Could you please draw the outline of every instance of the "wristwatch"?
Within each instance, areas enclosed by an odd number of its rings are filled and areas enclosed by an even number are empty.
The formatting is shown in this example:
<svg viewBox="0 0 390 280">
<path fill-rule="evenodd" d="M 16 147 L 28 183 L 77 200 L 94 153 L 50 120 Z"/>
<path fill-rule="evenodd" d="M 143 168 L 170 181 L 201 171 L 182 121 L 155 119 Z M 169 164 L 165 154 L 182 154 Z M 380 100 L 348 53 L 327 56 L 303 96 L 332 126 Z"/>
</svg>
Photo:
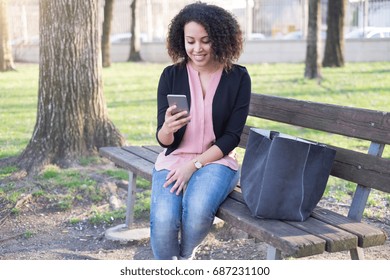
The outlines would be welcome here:
<svg viewBox="0 0 390 280">
<path fill-rule="evenodd" d="M 194 159 L 193 162 L 195 166 L 198 170 L 203 167 L 203 164 L 196 159 Z"/>
</svg>

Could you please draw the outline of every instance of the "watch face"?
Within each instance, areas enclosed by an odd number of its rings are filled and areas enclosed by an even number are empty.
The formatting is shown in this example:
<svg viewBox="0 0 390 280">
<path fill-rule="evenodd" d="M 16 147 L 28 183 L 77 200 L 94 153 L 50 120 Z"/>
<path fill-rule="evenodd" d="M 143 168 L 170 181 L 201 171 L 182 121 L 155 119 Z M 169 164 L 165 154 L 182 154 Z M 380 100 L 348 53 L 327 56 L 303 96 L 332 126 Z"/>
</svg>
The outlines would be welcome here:
<svg viewBox="0 0 390 280">
<path fill-rule="evenodd" d="M 195 161 L 194 163 L 196 168 L 199 169 L 203 166 L 202 165 L 199 161 Z"/>
</svg>

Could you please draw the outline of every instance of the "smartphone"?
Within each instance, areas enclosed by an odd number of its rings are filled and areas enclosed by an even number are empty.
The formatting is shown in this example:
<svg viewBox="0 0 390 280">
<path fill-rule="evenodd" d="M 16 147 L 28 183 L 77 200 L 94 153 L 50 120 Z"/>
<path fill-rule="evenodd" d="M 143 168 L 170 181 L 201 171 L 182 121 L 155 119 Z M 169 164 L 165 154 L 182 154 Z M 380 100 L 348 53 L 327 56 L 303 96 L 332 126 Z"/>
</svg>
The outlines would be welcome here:
<svg viewBox="0 0 390 280">
<path fill-rule="evenodd" d="M 174 114 L 178 113 L 182 111 L 186 111 L 189 112 L 189 108 L 187 99 L 186 95 L 169 94 L 167 95 L 169 106 L 177 105 L 176 106 L 178 107 L 176 109 L 172 111 L 172 114 Z"/>
</svg>

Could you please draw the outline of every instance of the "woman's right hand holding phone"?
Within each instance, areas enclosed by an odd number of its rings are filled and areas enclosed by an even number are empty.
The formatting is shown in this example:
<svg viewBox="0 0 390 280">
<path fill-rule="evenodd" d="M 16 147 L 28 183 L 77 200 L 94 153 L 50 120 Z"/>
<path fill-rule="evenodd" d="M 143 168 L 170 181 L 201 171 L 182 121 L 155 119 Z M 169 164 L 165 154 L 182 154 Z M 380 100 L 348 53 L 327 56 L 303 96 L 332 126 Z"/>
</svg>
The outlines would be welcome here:
<svg viewBox="0 0 390 280">
<path fill-rule="evenodd" d="M 168 108 L 165 115 L 165 120 L 163 125 L 158 134 L 158 138 L 160 142 L 167 146 L 173 143 L 174 139 L 174 133 L 184 126 L 190 122 L 191 118 L 187 111 L 182 111 L 175 114 L 171 113 L 176 109 L 176 105 L 173 105 L 169 107 Z"/>
<path fill-rule="evenodd" d="M 165 131 L 172 134 L 179 130 L 181 128 L 189 123 L 191 119 L 191 117 L 187 111 L 181 111 L 177 113 L 173 114 L 172 112 L 176 109 L 176 105 L 173 105 L 169 107 L 168 108 L 165 115 L 165 121 L 163 127 L 163 129 L 165 125 Z"/>
</svg>

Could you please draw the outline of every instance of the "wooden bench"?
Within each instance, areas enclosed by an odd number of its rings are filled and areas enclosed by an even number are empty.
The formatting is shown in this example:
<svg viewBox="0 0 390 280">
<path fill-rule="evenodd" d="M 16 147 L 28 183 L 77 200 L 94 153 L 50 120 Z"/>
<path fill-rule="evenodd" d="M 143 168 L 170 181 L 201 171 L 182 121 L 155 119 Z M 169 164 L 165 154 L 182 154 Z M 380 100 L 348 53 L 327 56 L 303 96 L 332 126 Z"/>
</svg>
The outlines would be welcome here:
<svg viewBox="0 0 390 280">
<path fill-rule="evenodd" d="M 276 220 L 260 219 L 252 217 L 243 200 L 239 186 L 234 190 L 220 207 L 217 213 L 217 217 L 238 228 L 268 245 L 267 259 L 279 259 L 290 256 L 297 258 L 331 252 L 350 251 L 352 259 L 364 259 L 363 248 L 383 245 L 387 238 L 386 233 L 378 228 L 361 221 L 370 190 L 375 189 L 382 192 L 390 193 L 390 159 L 381 157 L 385 146 L 390 143 L 390 113 L 370 110 L 325 104 L 257 94 L 252 94 L 250 109 L 250 117 L 246 124 L 258 118 L 265 119 L 287 124 L 354 138 L 367 140 L 371 142 L 367 154 L 333 146 L 337 152 L 331 175 L 357 184 L 347 216 L 318 206 L 305 222 L 292 222 Z M 104 147 L 100 149 L 100 155 L 113 161 L 116 165 L 129 171 L 129 187 L 126 226 L 131 227 L 133 216 L 132 211 L 136 189 L 135 178 L 139 176 L 151 181 L 152 169 L 157 156 L 162 149 L 158 146 L 129 146 L 127 147 Z M 248 137 L 249 129 L 247 125 L 241 138 L 240 147 L 244 148 Z"/>
</svg>

